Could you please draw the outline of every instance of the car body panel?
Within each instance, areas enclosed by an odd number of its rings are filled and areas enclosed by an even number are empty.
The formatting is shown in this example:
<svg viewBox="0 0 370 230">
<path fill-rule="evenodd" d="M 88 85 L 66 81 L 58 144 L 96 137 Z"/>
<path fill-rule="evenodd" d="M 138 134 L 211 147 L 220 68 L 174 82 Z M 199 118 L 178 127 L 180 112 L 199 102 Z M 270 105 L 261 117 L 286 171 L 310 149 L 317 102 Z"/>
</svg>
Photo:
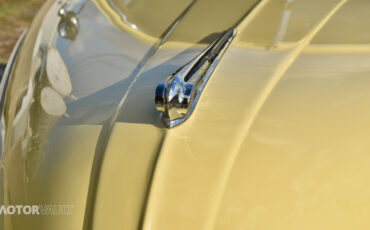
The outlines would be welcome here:
<svg viewBox="0 0 370 230">
<path fill-rule="evenodd" d="M 96 0 L 83 2 L 75 1 L 68 7 L 78 13 L 80 28 L 74 41 L 63 38 L 57 34 L 57 12 L 63 3 L 48 1 L 26 34 L 11 80 L 3 118 L 4 128 L 2 167 L 4 174 L 4 204 L 56 204 L 73 205 L 72 215 L 40 216 L 4 216 L 5 229 L 280 229 L 346 229 L 350 228 L 365 229 L 369 228 L 370 186 L 368 182 L 370 109 L 367 105 L 370 97 L 368 89 L 370 68 L 369 32 L 361 28 L 367 24 L 355 13 L 370 7 L 366 0 L 290 1 L 221 1 L 197 0 L 181 19 L 177 17 L 192 3 L 185 0 L 176 5 L 169 1 L 105 1 Z M 193 113 L 182 125 L 166 130 L 154 105 L 154 93 L 156 85 L 184 65 L 216 38 L 219 33 L 233 25 L 237 26 L 238 33 L 209 80 Z M 38 80 L 38 70 L 42 63 L 42 53 L 37 51 L 42 42 L 58 50 L 68 70 L 72 85 L 72 95 L 63 97 L 67 107 L 66 115 L 55 117 L 42 113 L 37 92 L 49 84 Z M 163 35 L 172 22 L 179 20 L 167 38 Z M 343 20 L 349 15 L 357 15 L 343 26 Z M 167 7 L 171 14 L 164 14 L 161 10 Z M 127 14 L 126 21 L 120 19 Z"/>
</svg>

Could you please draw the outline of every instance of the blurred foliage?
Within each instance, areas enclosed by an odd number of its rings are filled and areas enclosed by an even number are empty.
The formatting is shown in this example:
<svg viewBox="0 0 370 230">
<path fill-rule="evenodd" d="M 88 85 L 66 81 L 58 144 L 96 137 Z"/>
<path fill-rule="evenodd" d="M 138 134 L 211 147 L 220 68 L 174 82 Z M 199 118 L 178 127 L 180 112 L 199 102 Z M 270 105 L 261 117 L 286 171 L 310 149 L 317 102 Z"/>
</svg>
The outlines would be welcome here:
<svg viewBox="0 0 370 230">
<path fill-rule="evenodd" d="M 17 40 L 20 35 L 29 25 L 36 14 L 38 10 L 45 1 L 46 0 L 0 0 L 0 62 L 6 62 Z"/>
</svg>

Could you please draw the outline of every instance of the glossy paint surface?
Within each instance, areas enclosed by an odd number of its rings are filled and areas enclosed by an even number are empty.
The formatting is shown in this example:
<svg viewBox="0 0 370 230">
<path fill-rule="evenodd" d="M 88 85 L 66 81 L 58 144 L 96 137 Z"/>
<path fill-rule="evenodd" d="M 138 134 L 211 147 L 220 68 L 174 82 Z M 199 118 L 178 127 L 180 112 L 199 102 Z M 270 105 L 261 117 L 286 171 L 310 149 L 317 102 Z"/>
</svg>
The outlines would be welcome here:
<svg viewBox="0 0 370 230">
<path fill-rule="evenodd" d="M 368 229 L 370 208 L 369 155 L 370 97 L 368 87 L 370 83 L 370 33 L 365 18 L 370 5 L 367 0 L 301 0 L 221 1 L 199 0 L 195 2 L 158 0 L 96 1 L 72 1 L 67 9 L 76 13 L 79 21 L 78 33 L 73 41 L 63 38 L 56 31 L 59 20 L 57 13 L 64 2 L 49 1 L 43 8 L 26 35 L 12 74 L 2 121 L 3 133 L 1 169 L 4 204 L 61 204 L 74 206 L 71 215 L 43 216 L 3 216 L 4 229 L 143 229 L 147 230 L 190 229 Z M 235 25 L 238 33 L 210 78 L 193 113 L 186 122 L 172 129 L 166 129 L 154 104 L 154 94 L 156 85 L 197 55 L 223 31 Z M 41 71 L 44 62 L 52 62 L 39 47 L 56 48 L 65 64 L 72 87 L 70 95 L 55 96 L 54 102 L 46 106 L 41 91 L 47 87 L 57 91 L 52 82 L 52 72 Z M 190 6 L 180 21 L 175 21 Z M 60 109 L 65 104 L 66 112 Z"/>
</svg>

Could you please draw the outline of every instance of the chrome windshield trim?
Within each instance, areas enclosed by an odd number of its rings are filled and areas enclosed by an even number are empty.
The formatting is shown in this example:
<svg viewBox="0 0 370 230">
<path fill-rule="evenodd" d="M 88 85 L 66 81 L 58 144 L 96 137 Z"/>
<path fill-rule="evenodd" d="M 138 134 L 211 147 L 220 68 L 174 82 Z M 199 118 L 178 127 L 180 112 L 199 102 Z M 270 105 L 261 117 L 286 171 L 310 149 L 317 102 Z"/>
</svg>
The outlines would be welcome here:
<svg viewBox="0 0 370 230">
<path fill-rule="evenodd" d="M 158 84 L 155 95 L 155 104 L 157 110 L 163 113 L 163 119 L 166 126 L 170 128 L 180 124 L 186 120 L 192 113 L 208 80 L 228 47 L 237 33 L 235 28 L 231 28 L 223 33 L 218 39 L 187 64 L 168 77 L 166 81 Z"/>
</svg>

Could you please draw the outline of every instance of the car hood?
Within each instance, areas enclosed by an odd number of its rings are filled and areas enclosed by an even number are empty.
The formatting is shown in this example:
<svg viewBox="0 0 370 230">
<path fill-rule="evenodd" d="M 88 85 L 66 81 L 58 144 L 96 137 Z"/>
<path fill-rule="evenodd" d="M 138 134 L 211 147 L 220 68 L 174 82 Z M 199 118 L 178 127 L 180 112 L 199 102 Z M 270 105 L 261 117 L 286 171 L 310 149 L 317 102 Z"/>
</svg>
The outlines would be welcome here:
<svg viewBox="0 0 370 230">
<path fill-rule="evenodd" d="M 78 18 L 77 28 L 70 37 L 64 35 L 58 11 L 64 2 L 48 1 L 35 19 L 24 40 L 11 77 L 3 119 L 3 139 L 2 168 L 4 204 L 72 205 L 71 215 L 4 216 L 5 229 L 287 229 L 337 229 L 364 228 L 369 225 L 370 185 L 366 177 L 370 173 L 369 136 L 370 112 L 369 102 L 370 45 L 368 26 L 368 1 L 329 0 L 325 1 L 291 0 L 284 1 L 252 0 L 217 1 L 203 0 L 193 1 L 96 0 L 92 1 L 73 1 L 64 7 Z M 185 64 L 217 38 L 220 32 L 235 26 L 238 33 L 209 80 L 193 113 L 184 123 L 174 128 L 166 129 L 154 104 L 155 86 Z M 54 69 L 64 79 L 55 81 L 49 77 Z M 51 50 L 57 53 L 52 60 Z"/>
</svg>

